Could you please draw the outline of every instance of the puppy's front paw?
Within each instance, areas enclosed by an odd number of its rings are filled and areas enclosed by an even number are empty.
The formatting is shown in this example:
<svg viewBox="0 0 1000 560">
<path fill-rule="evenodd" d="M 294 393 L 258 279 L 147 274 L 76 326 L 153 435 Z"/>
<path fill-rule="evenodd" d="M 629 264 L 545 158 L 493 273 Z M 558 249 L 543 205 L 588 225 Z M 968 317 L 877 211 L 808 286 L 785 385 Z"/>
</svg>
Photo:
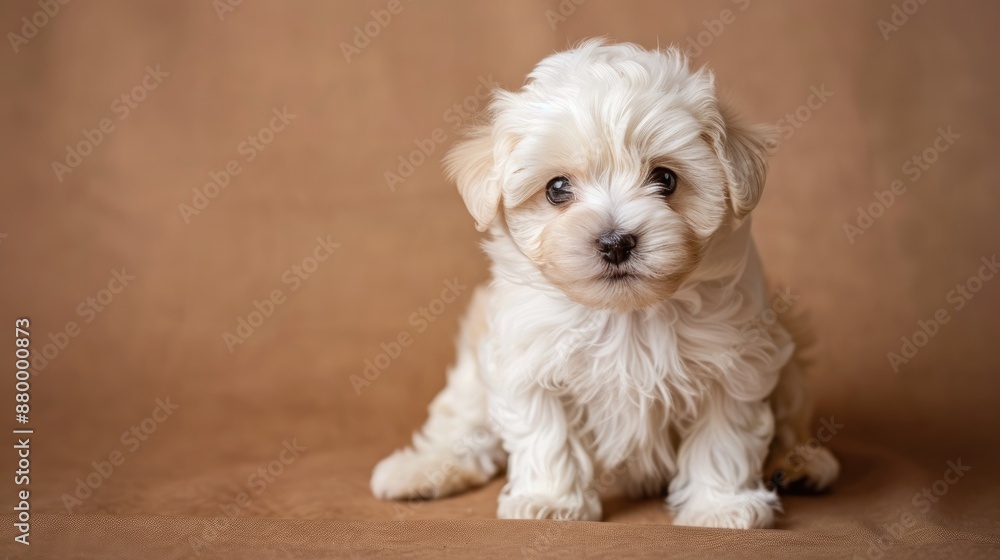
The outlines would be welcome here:
<svg viewBox="0 0 1000 560">
<path fill-rule="evenodd" d="M 470 467 L 458 460 L 454 456 L 445 454 L 419 453 L 412 449 L 401 449 L 383 460 L 375 467 L 370 483 L 373 494 L 379 499 L 430 499 L 444 497 L 484 483 L 489 480 L 489 473 Z"/>
<path fill-rule="evenodd" d="M 538 519 L 598 521 L 601 517 L 601 505 L 598 496 L 581 492 L 559 497 L 531 495 L 521 495 L 517 496 L 503 495 L 499 497 L 497 516 L 502 519 Z"/>
<path fill-rule="evenodd" d="M 775 510 L 780 508 L 777 496 L 772 492 L 762 489 L 751 489 L 732 493 L 705 492 L 677 508 L 675 514 L 674 524 L 718 528 L 741 529 L 768 528 L 773 525 Z"/>
</svg>

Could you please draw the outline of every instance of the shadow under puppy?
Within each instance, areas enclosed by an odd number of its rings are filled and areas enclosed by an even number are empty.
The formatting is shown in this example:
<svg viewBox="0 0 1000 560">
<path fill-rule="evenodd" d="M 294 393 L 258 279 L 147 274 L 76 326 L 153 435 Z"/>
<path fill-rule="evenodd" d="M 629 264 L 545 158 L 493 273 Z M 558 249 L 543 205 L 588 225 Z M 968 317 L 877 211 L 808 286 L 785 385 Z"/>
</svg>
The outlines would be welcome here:
<svg viewBox="0 0 1000 560">
<path fill-rule="evenodd" d="M 750 229 L 749 214 L 762 195 L 769 141 L 765 130 L 742 125 L 717 97 L 712 73 L 692 70 L 680 50 L 648 51 L 631 44 L 609 44 L 594 40 L 542 60 L 519 92 L 495 91 L 484 124 L 473 127 L 445 158 L 447 167 L 480 231 L 489 232 L 484 247 L 492 262 L 492 282 L 477 289 L 461 328 L 456 364 L 449 370 L 447 385 L 431 404 L 429 418 L 410 446 L 379 462 L 370 484 L 376 497 L 393 499 L 441 497 L 484 484 L 506 467 L 508 481 L 499 498 L 499 518 L 599 520 L 602 512 L 594 478 L 612 468 L 623 491 L 635 496 L 666 492 L 677 524 L 756 529 L 772 525 L 780 499 L 763 481 L 765 464 L 775 465 L 809 438 L 805 386 L 795 338 L 784 320 L 747 331 L 769 307 L 769 293 Z M 820 490 L 831 484 L 839 472 L 835 457 L 822 447 L 780 481 Z"/>
</svg>

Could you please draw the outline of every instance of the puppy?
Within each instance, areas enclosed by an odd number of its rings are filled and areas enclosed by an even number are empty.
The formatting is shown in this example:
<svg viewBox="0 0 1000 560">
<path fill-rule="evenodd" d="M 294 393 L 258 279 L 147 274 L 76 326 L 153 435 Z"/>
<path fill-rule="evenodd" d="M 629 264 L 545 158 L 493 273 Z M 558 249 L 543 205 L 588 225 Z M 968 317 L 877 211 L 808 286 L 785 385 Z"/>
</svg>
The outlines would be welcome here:
<svg viewBox="0 0 1000 560">
<path fill-rule="evenodd" d="M 834 482 L 840 468 L 825 448 L 796 452 L 809 438 L 801 364 L 788 321 L 760 321 L 771 306 L 762 267 L 750 233 L 750 213 L 761 198 L 770 142 L 765 130 L 743 125 L 717 97 L 712 73 L 692 70 L 679 50 L 647 51 L 635 45 L 590 41 L 541 61 L 519 92 L 495 91 L 484 124 L 473 127 L 445 158 L 446 166 L 479 230 L 489 233 L 484 246 L 492 262 L 492 283 L 478 288 L 462 324 L 456 364 L 448 372 L 447 386 L 432 402 L 428 421 L 409 446 L 378 463 L 370 484 L 375 496 L 387 499 L 438 498 L 484 484 L 506 467 L 508 480 L 499 497 L 498 518 L 600 520 L 600 493 L 610 485 L 635 497 L 665 492 L 676 524 L 732 528 L 771 527 L 779 502 L 774 487 L 794 484 L 820 490 Z M 769 485 L 762 476 L 770 453 L 769 469 L 781 469 Z M 794 455 L 797 465 L 781 464 Z"/>
</svg>

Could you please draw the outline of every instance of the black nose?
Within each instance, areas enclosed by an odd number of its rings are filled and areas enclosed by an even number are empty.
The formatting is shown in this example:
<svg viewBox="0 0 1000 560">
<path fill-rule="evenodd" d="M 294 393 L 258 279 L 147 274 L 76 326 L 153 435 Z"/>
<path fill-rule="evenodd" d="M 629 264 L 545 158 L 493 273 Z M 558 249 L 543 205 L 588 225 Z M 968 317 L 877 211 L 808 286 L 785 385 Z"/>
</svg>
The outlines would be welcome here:
<svg viewBox="0 0 1000 560">
<path fill-rule="evenodd" d="M 607 262 L 618 265 L 626 261 L 629 257 L 636 244 L 636 238 L 631 234 L 623 234 L 615 231 L 611 231 L 601 235 L 597 240 L 597 244 L 602 256 Z"/>
</svg>

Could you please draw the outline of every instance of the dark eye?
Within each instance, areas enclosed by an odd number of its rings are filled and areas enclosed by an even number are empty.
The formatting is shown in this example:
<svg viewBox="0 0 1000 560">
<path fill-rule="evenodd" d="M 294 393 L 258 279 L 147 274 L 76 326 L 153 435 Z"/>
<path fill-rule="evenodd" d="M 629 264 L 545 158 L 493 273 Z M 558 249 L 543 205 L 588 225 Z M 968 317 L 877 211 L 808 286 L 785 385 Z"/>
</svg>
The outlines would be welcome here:
<svg viewBox="0 0 1000 560">
<path fill-rule="evenodd" d="M 662 167 L 657 167 L 652 172 L 650 176 L 650 182 L 659 187 L 660 194 L 664 196 L 668 196 L 674 193 L 677 187 L 678 182 L 676 174 L 672 170 Z"/>
<path fill-rule="evenodd" d="M 546 187 L 546 197 L 549 202 L 554 205 L 559 205 L 570 201 L 573 197 L 568 179 L 564 177 L 557 177 L 550 180 Z"/>
</svg>

